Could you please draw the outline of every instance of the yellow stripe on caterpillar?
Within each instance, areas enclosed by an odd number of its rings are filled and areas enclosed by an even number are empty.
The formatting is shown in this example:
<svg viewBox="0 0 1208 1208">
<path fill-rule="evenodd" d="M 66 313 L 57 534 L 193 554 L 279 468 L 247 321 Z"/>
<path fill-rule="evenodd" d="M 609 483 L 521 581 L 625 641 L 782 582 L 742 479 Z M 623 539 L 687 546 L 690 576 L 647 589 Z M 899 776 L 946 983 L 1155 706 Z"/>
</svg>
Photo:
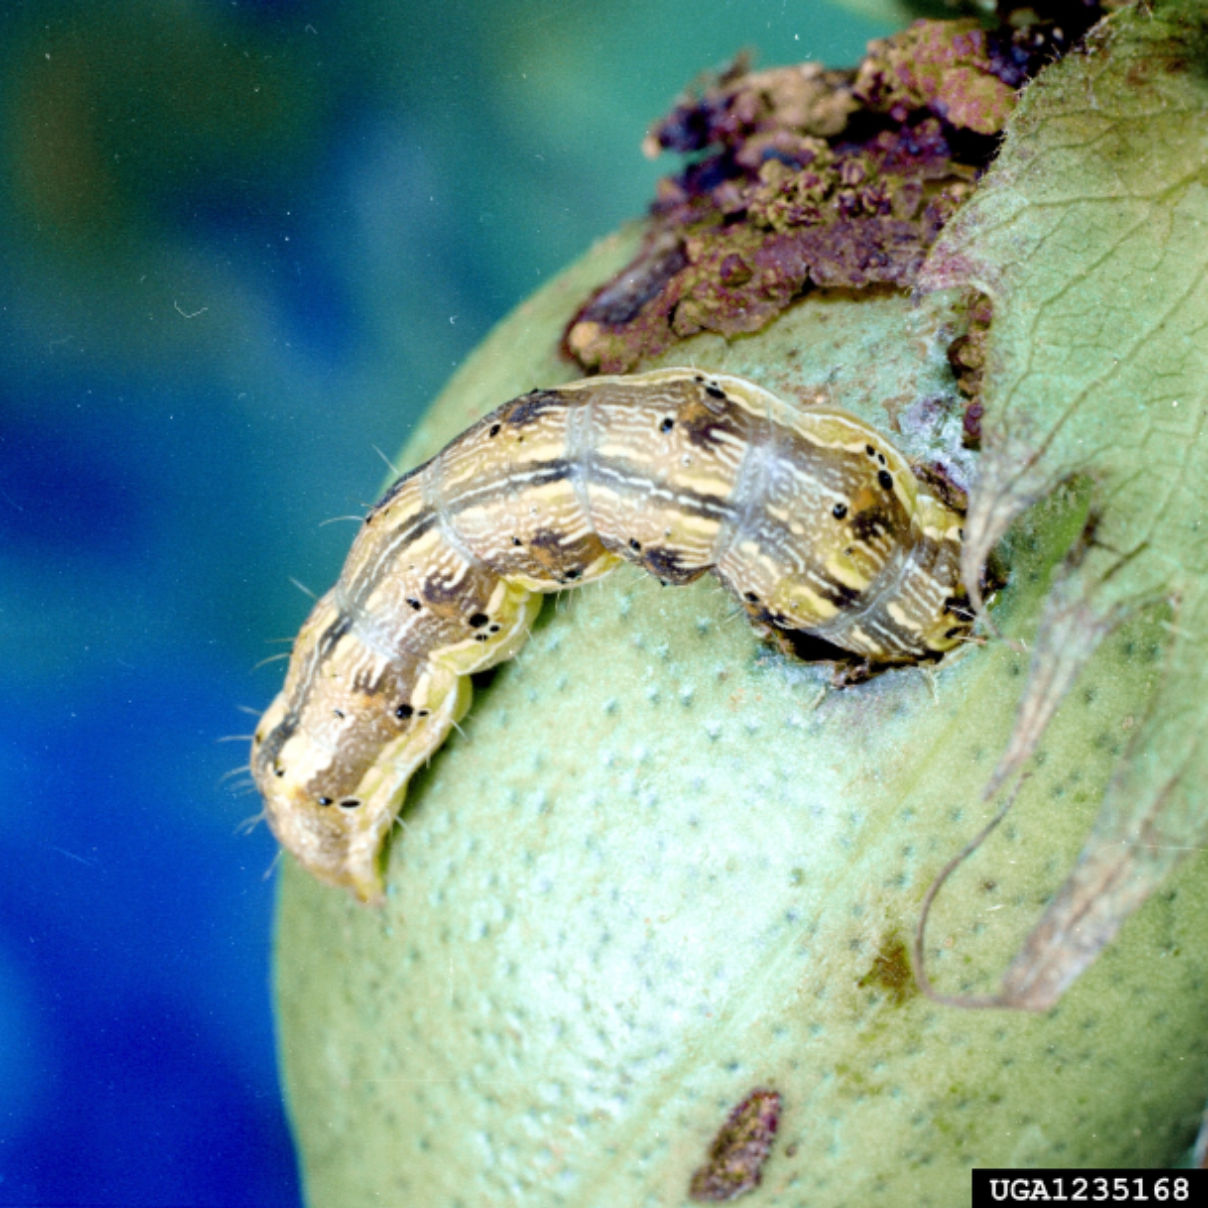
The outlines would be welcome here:
<svg viewBox="0 0 1208 1208">
<path fill-rule="evenodd" d="M 907 461 L 874 428 L 835 408 L 792 406 L 744 378 L 669 368 L 640 375 L 592 378 L 515 398 L 482 419 L 430 460 L 395 482 L 366 517 L 336 585 L 316 605 L 295 641 L 285 685 L 255 730 L 251 763 L 273 833 L 310 873 L 369 902 L 382 897 L 380 854 L 413 773 L 439 745 L 470 703 L 469 675 L 513 656 L 525 639 L 543 594 L 595 579 L 626 559 L 669 583 L 687 583 L 709 571 L 739 600 L 757 627 L 789 649 L 800 634 L 836 657 L 875 667 L 935 660 L 965 639 L 972 621 L 959 573 L 961 517 L 915 477 Z"/>
</svg>

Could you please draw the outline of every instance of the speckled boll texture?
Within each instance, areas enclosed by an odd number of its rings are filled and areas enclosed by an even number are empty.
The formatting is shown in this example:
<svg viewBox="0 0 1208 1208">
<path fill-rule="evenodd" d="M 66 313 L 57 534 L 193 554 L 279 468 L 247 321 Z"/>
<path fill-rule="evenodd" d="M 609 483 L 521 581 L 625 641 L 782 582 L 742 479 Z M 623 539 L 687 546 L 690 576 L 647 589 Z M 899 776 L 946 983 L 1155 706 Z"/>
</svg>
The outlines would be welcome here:
<svg viewBox="0 0 1208 1208">
<path fill-rule="evenodd" d="M 672 589 L 625 570 L 548 604 L 522 654 L 480 685 L 463 727 L 415 780 L 388 855 L 386 906 L 376 912 L 283 866 L 276 971 L 282 1063 L 309 1201 L 316 1208 L 390 1204 L 591 1208 L 683 1204 L 721 1124 L 757 1087 L 780 1094 L 780 1121 L 758 1185 L 740 1201 L 751 1208 L 964 1203 L 970 1165 L 1161 1165 L 1190 1143 L 1208 1076 L 1208 1057 L 1194 1041 L 1207 1025 L 1204 856 L 1191 858 L 1054 1010 L 1042 1016 L 937 1006 L 916 993 L 905 956 L 927 885 L 989 815 L 978 794 L 1008 738 L 1027 657 L 994 642 L 927 672 L 906 667 L 839 691 L 826 672 L 761 645 L 714 582 Z M 928 966 L 940 989 L 963 993 L 989 990 L 1079 849 L 1118 754 L 1155 684 L 1158 618 L 1140 617 L 1107 641 L 1057 716 L 1011 818 L 942 892 L 929 929 Z M 780 395 L 821 396 L 881 427 L 895 416 L 902 451 L 962 477 L 961 409 L 944 352 L 957 333 L 945 302 L 814 297 L 758 336 L 733 343 L 705 335 L 677 346 L 671 360 L 751 377 Z M 570 304 L 633 252 L 632 232 L 601 246 L 504 322 L 459 374 L 407 451 L 411 465 L 504 398 L 572 376 L 553 351 Z M 994 606 L 1004 629 L 1026 628 L 1080 519 L 1058 500 L 1032 518 L 1007 548 L 1011 579 Z"/>
</svg>

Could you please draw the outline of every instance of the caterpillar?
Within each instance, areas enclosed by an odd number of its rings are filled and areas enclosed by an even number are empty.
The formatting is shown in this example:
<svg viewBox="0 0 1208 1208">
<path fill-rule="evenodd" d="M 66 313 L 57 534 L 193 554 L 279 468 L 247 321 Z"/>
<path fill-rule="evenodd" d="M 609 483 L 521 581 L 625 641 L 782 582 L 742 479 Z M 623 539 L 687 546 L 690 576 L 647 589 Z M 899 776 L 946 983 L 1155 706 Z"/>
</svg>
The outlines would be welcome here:
<svg viewBox="0 0 1208 1208">
<path fill-rule="evenodd" d="M 877 430 L 837 408 L 791 406 L 747 379 L 680 368 L 623 376 L 601 376 L 518 396 L 481 419 L 434 457 L 395 481 L 365 518 L 336 585 L 314 605 L 293 646 L 286 682 L 255 730 L 250 763 L 273 833 L 311 874 L 370 903 L 382 899 L 381 849 L 402 805 L 408 780 L 469 707 L 469 676 L 513 656 L 524 641 L 543 594 L 592 581 L 627 560 L 670 584 L 685 584 L 711 571 L 737 599 L 760 631 L 783 645 L 874 668 L 935 660 L 965 639 L 973 621 L 959 573 L 962 515 L 933 492 Z"/>
</svg>

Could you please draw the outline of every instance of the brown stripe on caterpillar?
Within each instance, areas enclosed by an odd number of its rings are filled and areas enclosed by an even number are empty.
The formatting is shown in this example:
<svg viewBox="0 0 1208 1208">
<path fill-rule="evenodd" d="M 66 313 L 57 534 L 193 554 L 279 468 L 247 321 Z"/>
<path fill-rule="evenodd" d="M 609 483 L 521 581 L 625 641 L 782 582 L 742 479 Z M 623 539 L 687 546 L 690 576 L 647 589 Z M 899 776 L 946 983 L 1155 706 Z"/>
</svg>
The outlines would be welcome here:
<svg viewBox="0 0 1208 1208">
<path fill-rule="evenodd" d="M 670 583 L 686 583 L 710 571 L 736 596 L 759 629 L 789 650 L 842 658 L 873 668 L 935 660 L 964 640 L 973 623 L 959 576 L 961 515 L 920 482 L 905 459 L 869 425 L 835 408 L 790 406 L 748 380 L 672 368 L 639 375 L 594 378 L 514 398 L 475 424 L 436 456 L 395 482 L 365 519 L 337 583 L 316 605 L 295 641 L 285 686 L 255 730 L 251 764 L 275 836 L 313 875 L 371 902 L 381 897 L 380 848 L 402 805 L 407 782 L 469 705 L 469 675 L 511 657 L 525 639 L 542 594 L 595 579 L 627 559 Z"/>
</svg>

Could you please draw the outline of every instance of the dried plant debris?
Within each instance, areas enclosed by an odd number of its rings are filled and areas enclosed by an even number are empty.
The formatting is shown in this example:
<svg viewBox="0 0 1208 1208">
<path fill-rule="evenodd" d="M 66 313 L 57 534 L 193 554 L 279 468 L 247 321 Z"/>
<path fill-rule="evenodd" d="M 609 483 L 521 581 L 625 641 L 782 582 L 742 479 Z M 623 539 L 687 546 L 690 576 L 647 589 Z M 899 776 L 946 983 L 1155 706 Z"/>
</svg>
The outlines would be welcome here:
<svg viewBox="0 0 1208 1208">
<path fill-rule="evenodd" d="M 1090 524 L 1054 577 L 1032 645 L 1031 667 L 1012 738 L 987 791 L 1008 796 L 1025 772 L 1059 703 L 1110 632 L 1132 617 L 1145 617 L 1163 634 L 1156 691 L 1130 731 L 1087 844 L 1005 976 L 994 1004 L 1044 1010 L 1053 1004 L 1174 866 L 1208 836 L 1208 537 L 1202 520 L 1208 507 L 1208 241 L 1208 190 L 1204 188 L 1203 132 L 1208 124 L 1208 12 L 1200 0 L 1155 0 L 1116 13 L 1090 33 L 1083 52 L 1057 64 L 1025 92 L 998 159 L 973 198 L 933 247 L 920 278 L 921 287 L 973 287 L 990 297 L 994 317 L 981 350 L 981 452 L 966 525 L 964 581 L 971 583 L 982 560 L 1021 513 L 1068 482 L 1087 489 Z"/>
<path fill-rule="evenodd" d="M 988 30 L 975 19 L 919 21 L 897 35 L 873 43 L 857 71 L 825 70 L 815 62 L 751 73 L 741 59 L 695 95 L 683 98 L 646 138 L 647 153 L 671 150 L 695 156 L 682 172 L 661 182 L 647 235 L 636 259 L 588 300 L 568 325 L 563 348 L 586 369 L 621 373 L 685 337 L 704 330 L 730 335 L 759 329 L 804 292 L 818 288 L 911 288 L 927 250 L 990 162 L 1021 87 L 1041 66 L 1062 54 L 1100 16 L 1100 6 L 1076 2 L 1059 5 L 1062 19 L 1037 19 L 1033 6 L 1028 24 L 1007 20 Z"/>
<path fill-rule="evenodd" d="M 970 401 L 965 410 L 963 440 L 967 448 L 980 448 L 981 420 L 985 408 L 981 400 L 986 342 L 992 319 L 992 303 L 987 295 L 972 290 L 963 308 L 963 330 L 947 348 L 948 361 L 960 393 Z"/>
<path fill-rule="evenodd" d="M 782 1099 L 778 1092 L 764 1089 L 754 1089 L 735 1107 L 710 1144 L 706 1163 L 694 1172 L 690 1182 L 689 1197 L 696 1202 L 725 1202 L 735 1199 L 759 1186 L 762 1169 L 777 1133 Z"/>
</svg>

